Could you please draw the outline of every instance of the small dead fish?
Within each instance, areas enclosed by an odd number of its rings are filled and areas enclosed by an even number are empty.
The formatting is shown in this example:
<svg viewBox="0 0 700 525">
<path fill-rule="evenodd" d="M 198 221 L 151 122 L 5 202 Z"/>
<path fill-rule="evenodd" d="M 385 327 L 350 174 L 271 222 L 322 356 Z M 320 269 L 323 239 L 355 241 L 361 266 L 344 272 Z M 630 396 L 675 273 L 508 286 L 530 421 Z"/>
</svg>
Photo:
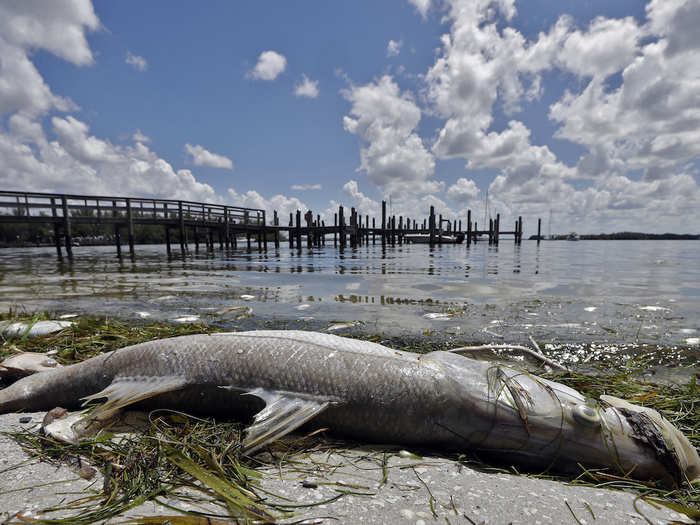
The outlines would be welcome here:
<svg viewBox="0 0 700 525">
<path fill-rule="evenodd" d="M 22 352 L 7 358 L 0 363 L 0 378 L 12 381 L 25 376 L 44 371 L 53 369 L 62 366 L 54 359 L 43 353 L 26 352 Z"/>
<path fill-rule="evenodd" d="M 61 320 L 47 320 L 43 321 L 38 321 L 34 323 L 16 322 L 0 322 L 0 330 L 2 334 L 8 337 L 37 337 L 60 331 L 68 327 L 73 326 L 74 322 Z"/>
<path fill-rule="evenodd" d="M 77 407 L 83 402 L 102 400 L 77 426 L 86 427 L 106 419 L 118 409 L 143 401 L 149 408 L 162 407 L 204 413 L 254 418 L 243 443 L 243 452 L 250 454 L 310 421 L 335 433 L 370 442 L 436 446 L 444 449 L 484 451 L 528 467 L 570 469 L 578 466 L 605 467 L 639 479 L 654 479 L 677 485 L 700 477 L 700 456 L 685 436 L 657 412 L 610 397 L 593 400 L 564 385 L 535 376 L 511 366 L 478 361 L 444 351 L 421 354 L 398 351 L 374 343 L 313 332 L 279 330 L 185 336 L 147 342 L 98 356 L 77 364 L 29 376 L 0 391 L 0 413 L 24 410 L 46 410 L 56 406 Z"/>
</svg>

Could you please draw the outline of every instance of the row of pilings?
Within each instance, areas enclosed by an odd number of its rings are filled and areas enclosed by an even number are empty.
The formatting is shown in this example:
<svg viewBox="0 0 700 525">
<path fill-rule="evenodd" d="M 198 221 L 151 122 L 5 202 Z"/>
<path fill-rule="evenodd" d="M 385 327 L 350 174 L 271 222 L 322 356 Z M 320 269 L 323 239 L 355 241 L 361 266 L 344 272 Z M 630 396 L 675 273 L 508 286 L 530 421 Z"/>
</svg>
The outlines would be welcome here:
<svg viewBox="0 0 700 525">
<path fill-rule="evenodd" d="M 521 216 L 514 222 L 512 230 L 502 229 L 500 214 L 488 219 L 488 227 L 482 227 L 473 219 L 471 210 L 467 211 L 466 222 L 446 219 L 431 206 L 428 217 L 421 220 L 408 216 L 387 215 L 387 201 L 381 203 L 381 222 L 352 208 L 347 216 L 345 208 L 340 205 L 331 226 L 311 211 L 290 213 L 288 224 L 282 226 L 277 210 L 273 214 L 272 224 L 268 224 L 265 210 L 207 203 L 149 198 L 105 197 L 8 191 L 0 190 L 0 224 L 52 224 L 57 254 L 61 257 L 63 246 L 69 258 L 73 255 L 72 247 L 78 243 L 73 232 L 83 226 L 97 227 L 104 232 L 111 228 L 112 235 L 104 237 L 107 242 L 115 242 L 118 257 L 122 255 L 122 237 L 125 232 L 130 256 L 135 254 L 135 226 L 163 227 L 167 254 L 172 255 L 172 245 L 179 242 L 181 253 L 189 253 L 191 243 L 197 253 L 201 242 L 207 251 L 214 251 L 217 239 L 220 249 L 236 248 L 243 243 L 250 250 L 254 241 L 263 252 L 271 241 L 278 249 L 285 233 L 290 248 L 321 246 L 332 236 L 334 245 L 343 248 L 377 243 L 394 245 L 409 242 L 419 242 L 432 245 L 466 241 L 466 245 L 484 241 L 497 246 L 503 235 L 511 235 L 516 244 L 522 243 L 523 223 Z M 541 237 L 541 220 L 538 220 L 538 244 Z M 177 238 L 172 240 L 173 231 Z"/>
</svg>

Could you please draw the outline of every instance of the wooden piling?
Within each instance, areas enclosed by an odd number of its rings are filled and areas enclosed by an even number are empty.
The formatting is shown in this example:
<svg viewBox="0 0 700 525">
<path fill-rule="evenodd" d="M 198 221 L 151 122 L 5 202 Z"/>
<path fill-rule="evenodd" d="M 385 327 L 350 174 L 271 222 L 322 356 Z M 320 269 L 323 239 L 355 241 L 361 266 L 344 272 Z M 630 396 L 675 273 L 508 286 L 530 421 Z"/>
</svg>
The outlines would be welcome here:
<svg viewBox="0 0 700 525">
<path fill-rule="evenodd" d="M 541 218 L 538 218 L 537 240 L 537 245 L 539 245 L 541 240 Z"/>
<path fill-rule="evenodd" d="M 296 230 L 295 234 L 296 238 L 296 246 L 298 251 L 301 251 L 302 246 L 301 245 L 301 239 L 302 235 L 301 230 L 301 212 L 300 210 L 296 210 Z"/>
<path fill-rule="evenodd" d="M 338 220 L 339 236 L 340 246 L 345 249 L 346 243 L 346 239 L 344 214 L 344 210 L 343 206 L 339 206 L 338 215 Z"/>
<path fill-rule="evenodd" d="M 170 228 L 167 226 L 165 226 L 165 231 L 166 249 L 167 255 L 170 257 L 172 253 L 171 252 Z"/>
<path fill-rule="evenodd" d="M 127 223 L 128 241 L 130 257 L 135 257 L 134 246 L 134 235 L 133 214 L 131 204 L 131 199 L 127 198 L 126 200 L 127 216 Z"/>
<path fill-rule="evenodd" d="M 471 216 L 471 212 L 470 208 L 467 212 L 467 246 L 470 246 L 472 241 L 472 225 Z"/>
<path fill-rule="evenodd" d="M 518 219 L 518 244 L 521 244 L 522 240 L 522 216 L 519 216 Z"/>
<path fill-rule="evenodd" d="M 277 249 L 280 247 L 279 224 L 279 220 L 278 213 L 276 210 L 273 213 L 273 225 L 275 226 L 274 237 L 274 244 Z"/>
<path fill-rule="evenodd" d="M 293 213 L 290 212 L 289 216 L 288 233 L 288 237 L 289 247 L 290 249 L 294 248 L 294 238 L 295 236 L 292 229 L 294 225 L 293 222 Z"/>
<path fill-rule="evenodd" d="M 182 255 L 186 253 L 187 245 L 184 216 L 183 209 L 183 202 L 178 200 L 178 207 L 179 229 L 179 236 L 181 251 Z"/>
<path fill-rule="evenodd" d="M 497 245 L 499 244 L 500 226 L 500 214 L 497 214 L 495 222 L 495 244 Z"/>
<path fill-rule="evenodd" d="M 51 208 L 52 216 L 54 219 L 53 225 L 54 233 L 54 240 L 57 252 L 58 257 L 62 259 L 61 245 L 60 232 L 60 228 L 59 224 L 56 219 L 57 215 L 55 198 L 51 198 Z"/>
<path fill-rule="evenodd" d="M 69 258 L 72 258 L 73 254 L 72 251 L 72 240 L 71 225 L 70 216 L 68 211 L 67 200 L 64 195 L 62 198 L 63 224 L 63 230 L 64 234 L 66 251 Z"/>
<path fill-rule="evenodd" d="M 436 236 L 435 227 L 435 217 L 434 206 L 430 206 L 430 212 L 428 224 L 429 226 L 429 233 L 430 237 L 429 240 L 431 246 L 434 245 Z"/>
</svg>

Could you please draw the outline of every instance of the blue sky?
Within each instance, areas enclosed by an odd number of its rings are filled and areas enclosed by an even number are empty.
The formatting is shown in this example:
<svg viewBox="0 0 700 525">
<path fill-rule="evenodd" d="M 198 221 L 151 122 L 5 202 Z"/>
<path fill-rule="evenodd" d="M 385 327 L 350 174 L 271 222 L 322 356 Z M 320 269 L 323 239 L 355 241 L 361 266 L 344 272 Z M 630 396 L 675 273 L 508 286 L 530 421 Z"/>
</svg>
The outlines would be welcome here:
<svg viewBox="0 0 700 525">
<path fill-rule="evenodd" d="M 38 0 L 0 1 L 0 186 L 8 189 L 183 198 L 289 211 L 310 208 L 329 217 L 340 202 L 374 215 L 382 198 L 391 198 L 396 213 L 423 215 L 432 204 L 445 215 L 462 218 L 468 208 L 482 215 L 487 188 L 490 207 L 509 221 L 522 214 L 531 228 L 552 210 L 557 222 L 552 230 L 589 232 L 622 230 L 699 231 L 698 191 L 700 59 L 694 21 L 700 23 L 700 6 L 692 0 L 615 1 L 413 0 L 370 2 L 162 2 L 55 0 L 50 7 Z"/>
</svg>

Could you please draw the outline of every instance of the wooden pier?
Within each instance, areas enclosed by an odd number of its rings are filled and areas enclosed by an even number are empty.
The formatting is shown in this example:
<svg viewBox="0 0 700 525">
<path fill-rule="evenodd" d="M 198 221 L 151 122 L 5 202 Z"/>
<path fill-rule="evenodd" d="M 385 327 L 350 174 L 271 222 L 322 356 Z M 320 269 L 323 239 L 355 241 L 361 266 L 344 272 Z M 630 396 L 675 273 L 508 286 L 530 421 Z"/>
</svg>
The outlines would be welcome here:
<svg viewBox="0 0 700 525">
<path fill-rule="evenodd" d="M 429 216 L 420 222 L 411 217 L 387 215 L 386 202 L 382 202 L 381 224 L 377 225 L 376 220 L 351 208 L 347 217 L 345 208 L 341 205 L 334 217 L 334 225 L 328 225 L 309 210 L 302 216 L 301 210 L 289 215 L 288 225 L 281 225 L 277 211 L 273 212 L 272 222 L 268 224 L 265 210 L 189 201 L 130 197 L 95 196 L 9 191 L 0 191 L 0 224 L 49 224 L 53 226 L 53 242 L 60 258 L 64 248 L 69 259 L 73 256 L 74 230 L 78 225 L 100 226 L 104 232 L 111 230 L 118 257 L 122 255 L 122 232 L 125 233 L 130 256 L 135 256 L 135 240 L 134 229 L 136 225 L 156 226 L 164 228 L 167 253 L 172 254 L 172 233 L 176 232 L 181 254 L 187 253 L 192 243 L 197 253 L 201 241 L 207 250 L 237 248 L 240 242 L 251 250 L 253 241 L 262 252 L 271 241 L 278 249 L 284 232 L 290 248 L 321 246 L 332 236 L 334 246 L 353 247 L 365 244 L 404 244 L 410 235 L 422 234 L 429 236 L 430 244 L 440 244 L 451 238 L 465 239 L 467 247 L 486 238 L 490 244 L 498 245 L 501 235 L 512 235 L 516 245 L 522 242 L 522 216 L 515 222 L 513 231 L 501 231 L 500 226 L 500 214 L 489 221 L 488 229 L 479 229 L 477 223 L 471 221 L 471 210 L 467 213 L 465 230 L 461 221 L 444 219 L 431 206 Z M 538 220 L 538 244 L 541 224 Z"/>
</svg>

